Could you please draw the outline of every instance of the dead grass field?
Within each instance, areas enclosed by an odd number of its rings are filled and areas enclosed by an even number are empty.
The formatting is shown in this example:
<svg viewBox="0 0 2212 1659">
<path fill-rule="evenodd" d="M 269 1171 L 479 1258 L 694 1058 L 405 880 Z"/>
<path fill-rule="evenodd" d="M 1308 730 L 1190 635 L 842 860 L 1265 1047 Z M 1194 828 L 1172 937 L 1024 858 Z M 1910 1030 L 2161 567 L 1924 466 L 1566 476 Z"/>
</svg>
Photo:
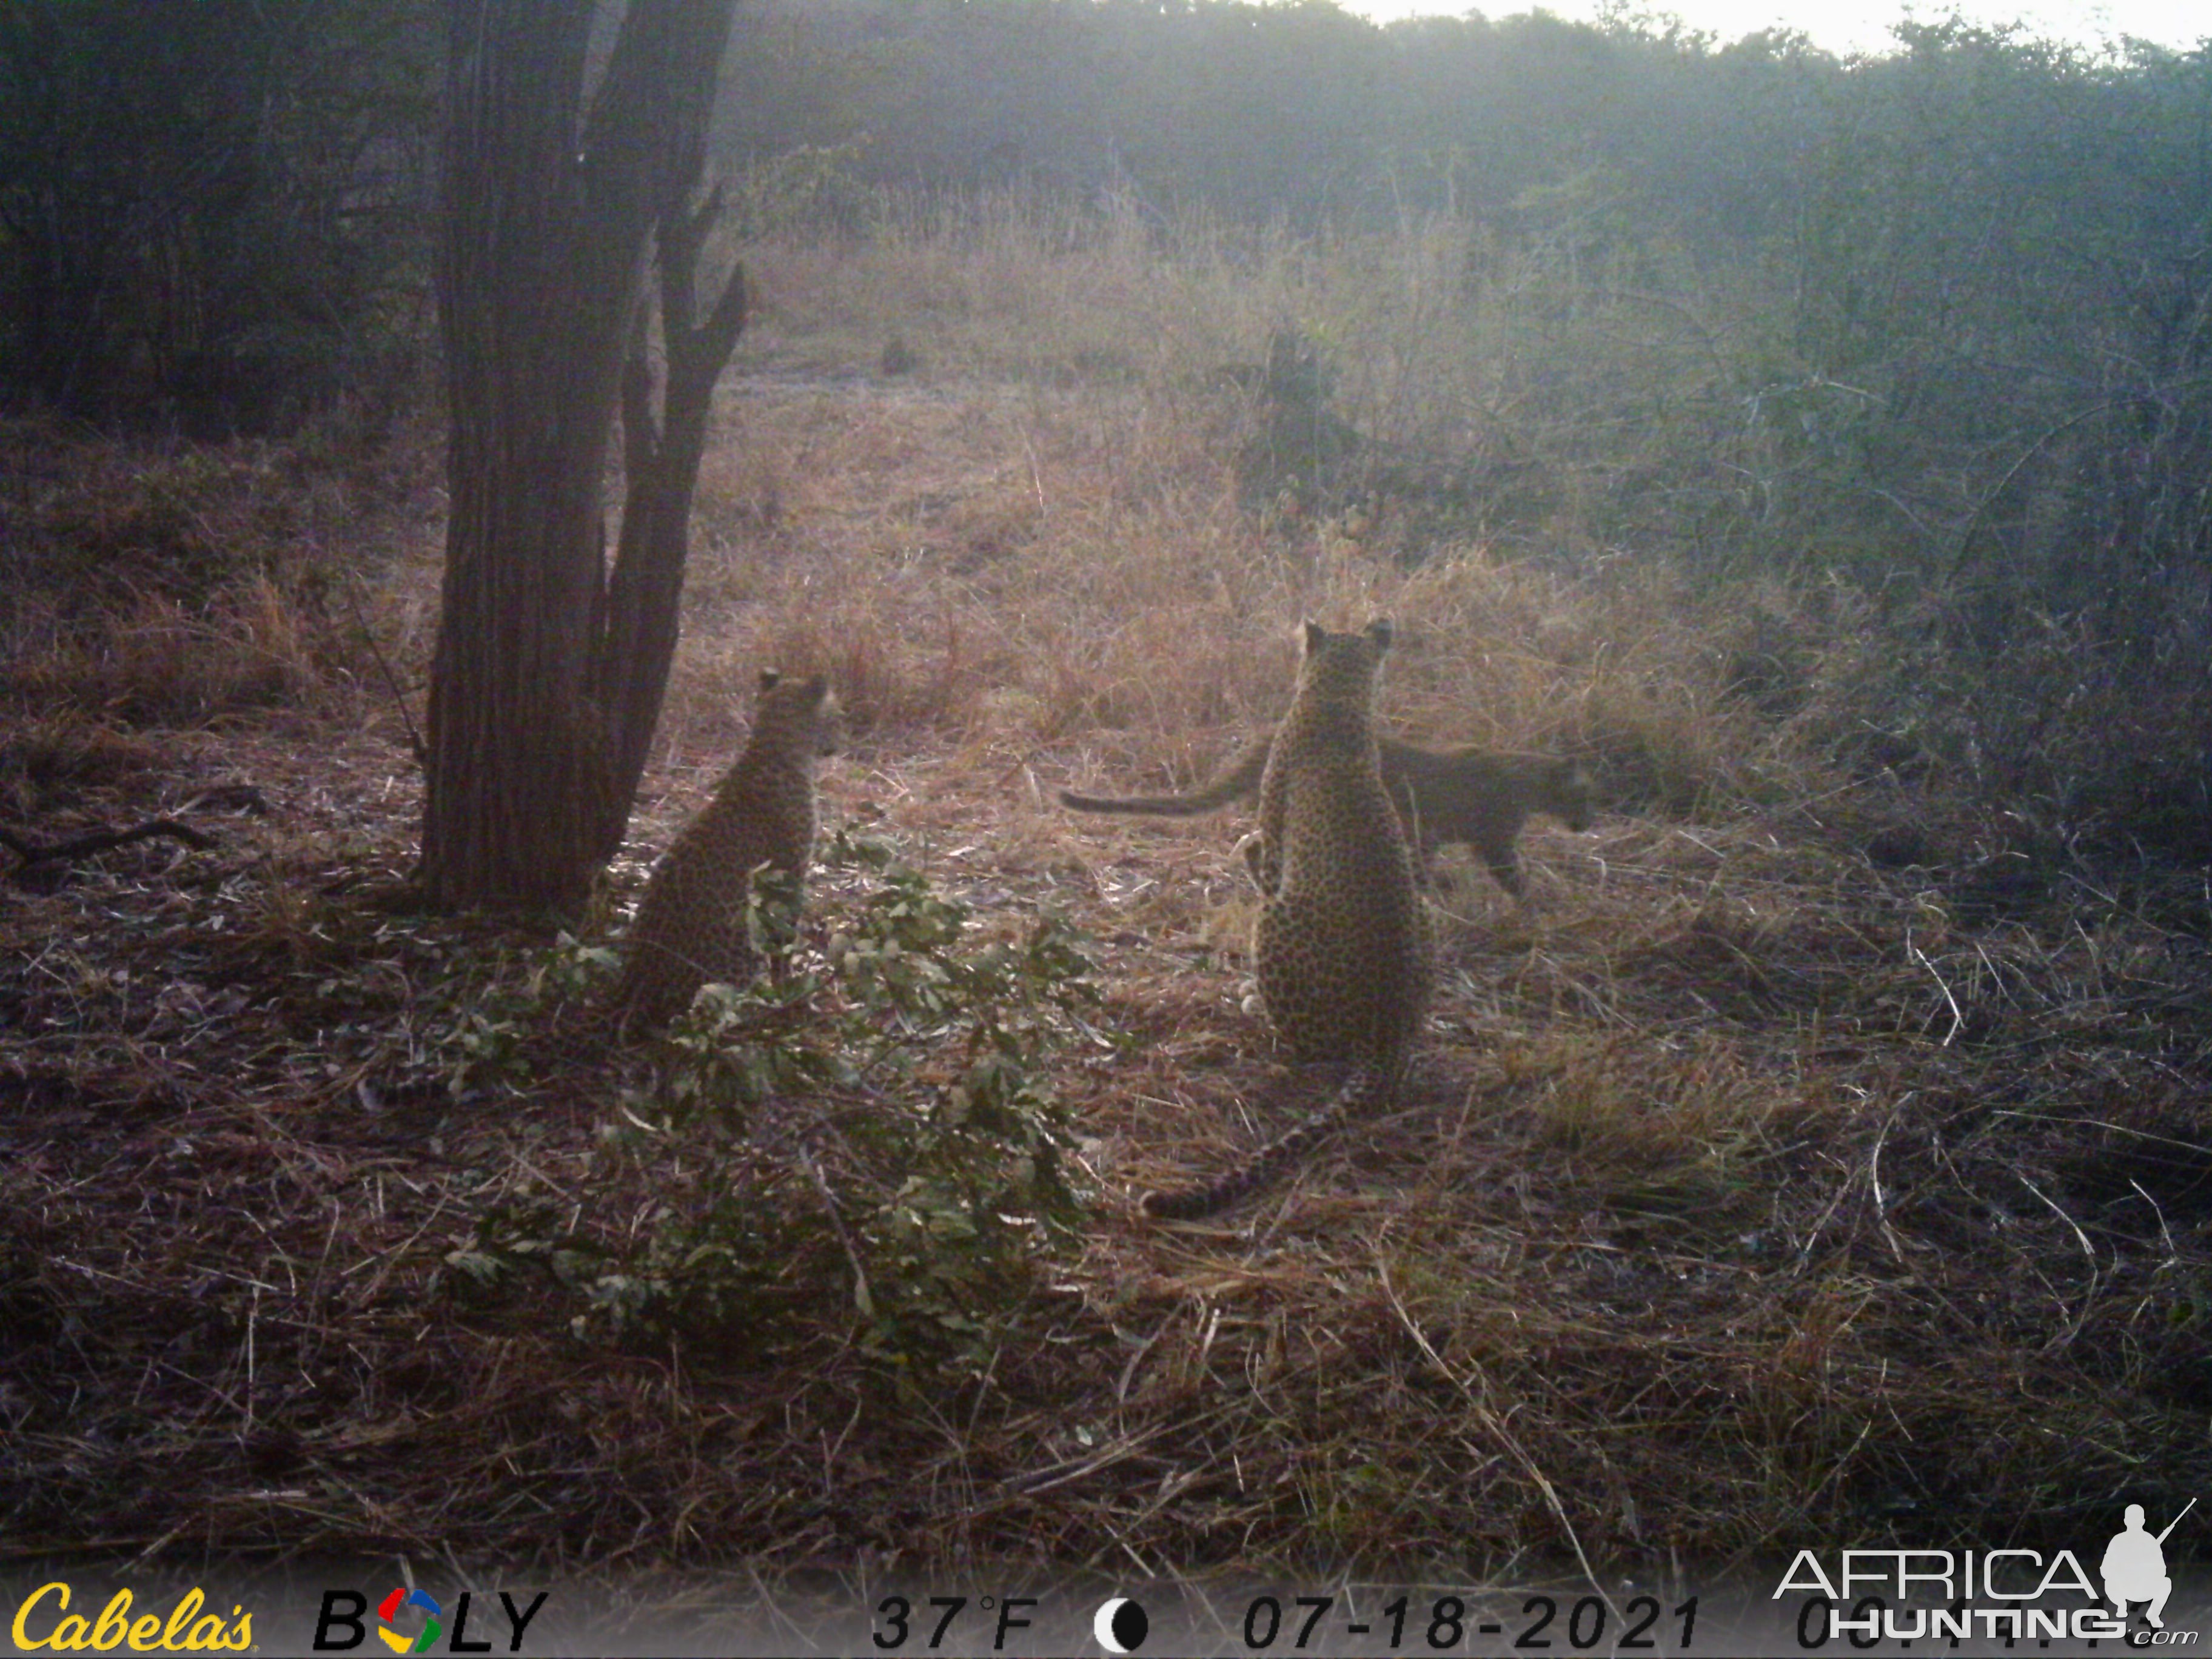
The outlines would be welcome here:
<svg viewBox="0 0 2212 1659">
<path fill-rule="evenodd" d="M 149 842 L 16 877 L 0 904 L 0 1566 L 34 1557 L 253 1561 L 397 1555 L 608 1575 L 743 1564 L 769 1581 L 813 1569 L 1347 1571 L 1490 1582 L 1723 1570 L 1844 1545 L 2080 1545 L 2132 1500 L 2168 1515 L 2211 1483 L 2212 954 L 2173 906 L 2019 853 L 2017 827 L 1936 763 L 1872 765 L 1850 740 L 1887 647 L 1844 592 L 1688 580 L 1664 556 L 1458 544 L 1408 568 L 1342 519 L 1272 520 L 1239 507 L 1231 457 L 1244 405 L 1194 370 L 1260 350 L 1271 293 L 1239 316 L 1163 303 L 1149 334 L 1110 311 L 1113 284 L 1143 285 L 1139 252 L 1111 249 L 1050 279 L 914 261 L 876 280 L 938 286 L 882 311 L 826 261 L 759 259 L 768 313 L 738 360 L 701 489 L 684 646 L 630 845 L 586 939 L 609 939 L 651 860 L 739 744 L 757 666 L 830 672 L 853 714 L 851 752 L 825 768 L 827 819 L 881 841 L 999 939 L 1053 911 L 1088 934 L 1100 1002 L 1046 1050 L 1081 1213 L 941 1291 L 968 1322 L 941 1346 L 872 1340 L 843 1242 L 759 1265 L 764 1299 L 707 1334 L 593 1323 L 593 1272 L 636 1261 L 668 1215 L 734 1182 L 769 1215 L 807 1215 L 898 1173 L 797 1152 L 807 1114 L 941 1110 L 951 1060 L 867 1091 L 786 1100 L 723 1141 L 610 1142 L 645 1060 L 541 1040 L 559 1013 L 544 934 L 419 914 L 404 899 L 420 786 L 364 624 L 420 704 L 440 551 L 434 434 L 366 469 L 285 450 L 165 451 L 21 429 L 9 492 L 30 526 L 11 613 L 0 816 L 40 841 L 185 809 L 216 848 Z M 1610 793 L 1593 830 L 1530 830 L 1527 913 L 1448 853 L 1442 985 L 1409 1092 L 1255 1203 L 1206 1227 L 1142 1225 L 1135 1192 L 1233 1158 L 1295 1093 L 1245 995 L 1237 813 L 1179 825 L 1074 817 L 1051 794 L 1188 782 L 1284 702 L 1299 617 L 1342 623 L 1396 617 L 1381 714 L 1406 734 L 1588 757 Z M 453 1265 L 501 1215 L 537 1261 L 472 1289 Z M 875 878 L 843 864 L 817 884 L 817 943 L 849 923 Z M 1787 695 L 1747 696 L 1741 665 L 1761 651 Z M 892 316 L 921 365 L 882 374 Z"/>
</svg>

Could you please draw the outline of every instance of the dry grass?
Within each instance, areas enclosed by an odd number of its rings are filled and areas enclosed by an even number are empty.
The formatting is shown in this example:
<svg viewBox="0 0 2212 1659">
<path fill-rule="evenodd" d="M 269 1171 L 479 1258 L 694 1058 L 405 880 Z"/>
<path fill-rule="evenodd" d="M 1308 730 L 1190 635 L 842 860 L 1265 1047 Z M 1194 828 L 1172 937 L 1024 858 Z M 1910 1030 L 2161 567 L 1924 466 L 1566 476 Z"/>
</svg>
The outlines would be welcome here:
<svg viewBox="0 0 2212 1659">
<path fill-rule="evenodd" d="M 732 379 L 702 488 L 688 630 L 634 842 L 648 857 L 734 750 L 756 667 L 829 671 L 856 715 L 852 753 L 827 769 L 828 816 L 884 838 L 992 928 L 1053 907 L 1094 936 L 1112 1042 L 1068 1045 L 1053 1080 L 1080 1132 L 1089 1219 L 988 1322 L 985 1349 L 924 1376 L 867 1350 L 838 1261 L 791 1267 L 806 1311 L 757 1341 L 619 1348 L 573 1336 L 579 1293 L 555 1273 L 485 1303 L 453 1297 L 441 1265 L 490 1212 L 538 1205 L 615 1259 L 639 1246 L 668 1189 L 598 1141 L 635 1057 L 576 1054 L 534 1078 L 446 1085 L 466 1016 L 527 1024 L 534 955 L 516 940 L 395 907 L 419 802 L 393 732 L 363 730 L 361 662 L 277 570 L 93 606 L 65 629 L 75 580 L 15 612 L 16 730 L 0 757 L 10 818 L 49 836 L 250 781 L 273 811 L 204 818 L 216 852 L 137 845 L 7 905 L 0 1208 L 2 1560 L 28 1549 L 264 1559 L 395 1552 L 621 1574 L 744 1561 L 771 1577 L 819 1567 L 1358 1570 L 1504 1580 L 1591 1565 L 1603 1581 L 1804 1546 L 2075 1543 L 2128 1500 L 2166 1511 L 2204 1483 L 2212 964 L 2201 939 L 2074 868 L 2008 865 L 2018 838 L 1954 774 L 1865 767 L 1850 742 L 1871 653 L 1860 615 L 1836 599 L 1686 580 L 1666 560 L 1514 559 L 1471 544 L 1405 568 L 1337 521 L 1268 526 L 1236 505 L 1236 400 L 1177 368 L 1211 355 L 1257 354 L 1268 316 L 1172 301 L 1231 290 L 1203 263 L 1160 267 L 1119 233 L 1066 255 L 911 239 L 878 254 L 756 253 L 768 318 Z M 1136 1225 L 1129 1193 L 1235 1158 L 1295 1094 L 1243 1000 L 1234 821 L 1111 824 L 1059 813 L 1050 790 L 1188 781 L 1282 706 L 1298 617 L 1403 623 L 1382 697 L 1388 722 L 1420 738 L 1583 753 L 1613 803 L 1590 833 L 1531 829 L 1525 914 L 1464 864 L 1442 894 L 1445 974 L 1413 1087 L 1389 1117 L 1356 1127 L 1278 1192 L 1211 1227 Z M 387 519 L 366 612 L 399 662 L 420 663 L 433 620 L 434 542 L 407 511 Z M 224 451 L 198 513 L 313 512 L 321 484 Z M 267 704 L 243 698 L 162 629 L 288 667 Z M 94 499 L 139 487 L 88 445 L 63 450 L 46 487 Z M 148 705 L 118 702 L 98 649 L 179 659 Z M 1325 279 L 1285 254 L 1252 287 L 1272 303 Z M 887 380 L 871 367 L 896 330 L 925 366 Z M 834 875 L 817 900 L 833 926 L 861 887 Z M 1030 334 L 1069 344 L 1048 374 Z"/>
</svg>

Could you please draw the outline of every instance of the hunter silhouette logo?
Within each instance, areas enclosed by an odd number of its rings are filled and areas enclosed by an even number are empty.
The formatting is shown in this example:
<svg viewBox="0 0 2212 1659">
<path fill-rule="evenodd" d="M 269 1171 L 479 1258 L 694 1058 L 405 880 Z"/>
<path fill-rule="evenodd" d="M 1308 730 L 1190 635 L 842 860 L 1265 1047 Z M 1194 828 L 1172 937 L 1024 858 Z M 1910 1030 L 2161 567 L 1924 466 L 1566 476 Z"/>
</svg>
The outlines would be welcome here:
<svg viewBox="0 0 2212 1659">
<path fill-rule="evenodd" d="M 2161 1531 L 2148 1532 L 2144 1505 L 2130 1503 L 2124 1510 L 2124 1529 L 2110 1538 L 2095 1577 L 2075 1551 L 2007 1547 L 1986 1551 L 1921 1548 L 1843 1550 L 1832 1573 L 1812 1549 L 1801 1549 L 1770 1599 L 1802 1595 L 1796 1626 L 1801 1646 L 1808 1650 L 1839 1635 L 1862 1648 L 1923 1641 L 2033 1643 L 2120 1641 L 2131 1649 L 2193 1646 L 2201 1632 L 2167 1631 L 2163 1616 L 2174 1587 L 2163 1555 L 2163 1543 L 2198 1502 L 2193 1497 Z M 2148 1628 L 2130 1629 L 2130 1606 L 2143 1605 Z"/>
<path fill-rule="evenodd" d="M 2147 1602 L 2146 1620 L 2153 1630 L 2163 1630 L 2162 1613 L 2173 1586 L 2166 1571 L 2161 1547 L 2166 1538 L 2197 1501 L 2193 1497 L 2172 1522 L 2154 1536 L 2146 1531 L 2146 1512 L 2142 1505 L 2130 1503 L 2124 1512 L 2124 1530 L 2112 1538 L 2102 1559 L 2100 1573 L 2106 1597 L 2112 1604 L 2116 1619 L 2126 1622 L 2130 1602 Z"/>
<path fill-rule="evenodd" d="M 428 1651 L 442 1631 L 442 1607 L 434 1599 L 419 1589 L 410 1591 L 404 1585 L 394 1588 L 378 1607 L 379 1620 L 385 1627 L 377 1632 L 384 1642 L 397 1654 Z M 428 1614 L 422 1632 L 411 1638 L 390 1629 L 403 1605 L 424 1608 Z"/>
</svg>

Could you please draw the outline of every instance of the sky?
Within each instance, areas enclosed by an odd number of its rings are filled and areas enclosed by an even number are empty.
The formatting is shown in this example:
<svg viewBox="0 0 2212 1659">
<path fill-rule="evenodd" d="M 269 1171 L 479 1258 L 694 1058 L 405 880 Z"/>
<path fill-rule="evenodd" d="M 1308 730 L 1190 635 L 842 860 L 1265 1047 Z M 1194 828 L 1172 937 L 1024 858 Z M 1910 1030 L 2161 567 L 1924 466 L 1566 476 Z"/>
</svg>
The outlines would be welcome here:
<svg viewBox="0 0 2212 1659">
<path fill-rule="evenodd" d="M 2132 34 L 2174 48 L 2193 48 L 2212 35 L 2212 8 L 2203 0 L 1958 0 L 1958 4 L 1923 3 L 1908 9 L 1917 21 L 1937 21 L 1955 11 L 1968 21 L 1983 24 L 2019 21 L 2036 35 L 2093 47 Z M 1636 0 L 1626 10 L 1677 15 L 1690 27 L 1729 41 L 1774 25 L 1801 30 L 1818 46 L 1838 53 L 1885 51 L 1891 44 L 1889 26 L 1908 14 L 1901 0 Z M 1383 21 L 1418 15 L 1459 15 L 1470 8 L 1458 0 L 1340 0 L 1346 9 Z M 1572 20 L 1594 21 L 1604 5 L 1601 0 L 1505 0 L 1473 6 L 1493 18 L 1540 9 Z"/>
</svg>

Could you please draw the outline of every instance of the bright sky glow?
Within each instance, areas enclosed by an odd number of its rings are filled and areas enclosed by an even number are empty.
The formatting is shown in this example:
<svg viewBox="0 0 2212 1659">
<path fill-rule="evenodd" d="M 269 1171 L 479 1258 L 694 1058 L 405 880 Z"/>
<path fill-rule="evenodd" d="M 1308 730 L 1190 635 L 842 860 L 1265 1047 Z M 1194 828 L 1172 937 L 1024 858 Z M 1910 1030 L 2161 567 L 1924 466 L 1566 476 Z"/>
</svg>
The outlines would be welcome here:
<svg viewBox="0 0 2212 1659">
<path fill-rule="evenodd" d="M 1960 0 L 1959 3 L 1899 4 L 1897 0 L 1633 0 L 1621 10 L 1679 15 L 1689 27 L 1730 41 L 1765 27 L 1781 27 L 1801 30 L 1818 46 L 1838 54 L 1884 52 L 1893 44 L 1889 26 L 1903 18 L 1935 22 L 1954 13 L 1976 24 L 2021 23 L 2031 34 L 2095 49 L 2131 35 L 2179 50 L 2191 50 L 2212 38 L 2212 12 L 2202 0 Z M 1343 0 L 1346 9 L 1384 21 L 1417 15 L 1462 15 L 1469 8 L 1449 0 Z M 1540 7 L 1523 0 L 1474 7 L 1492 18 L 1540 9 L 1571 20 L 1596 21 L 1607 0 L 1552 0 Z"/>
</svg>

